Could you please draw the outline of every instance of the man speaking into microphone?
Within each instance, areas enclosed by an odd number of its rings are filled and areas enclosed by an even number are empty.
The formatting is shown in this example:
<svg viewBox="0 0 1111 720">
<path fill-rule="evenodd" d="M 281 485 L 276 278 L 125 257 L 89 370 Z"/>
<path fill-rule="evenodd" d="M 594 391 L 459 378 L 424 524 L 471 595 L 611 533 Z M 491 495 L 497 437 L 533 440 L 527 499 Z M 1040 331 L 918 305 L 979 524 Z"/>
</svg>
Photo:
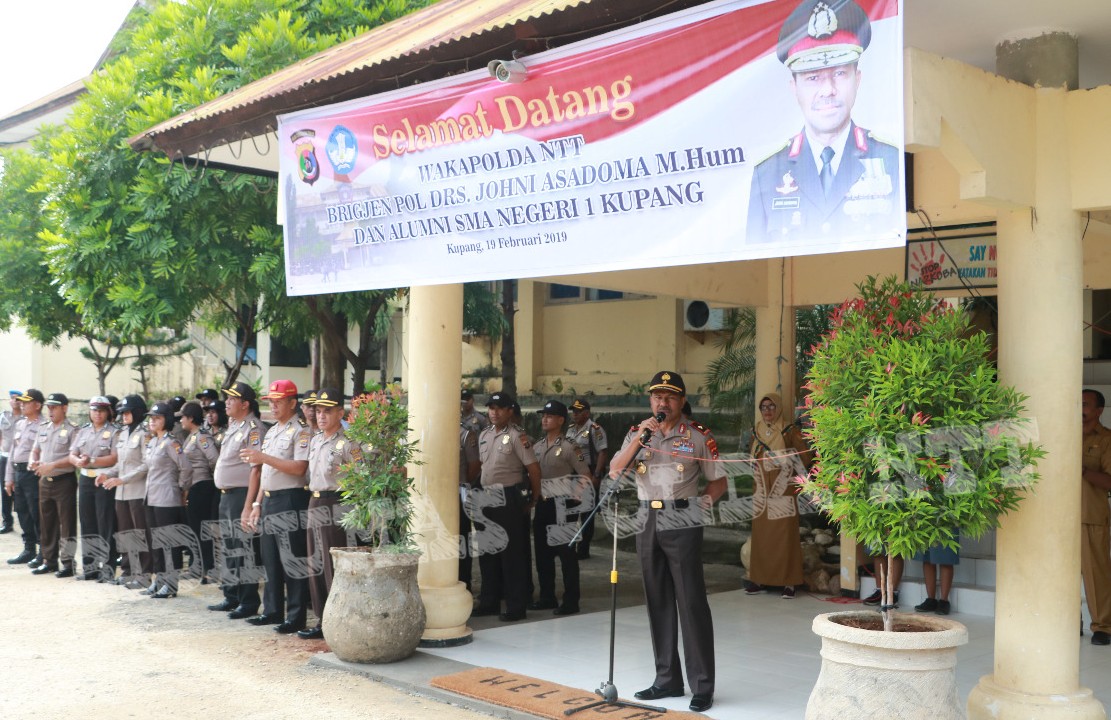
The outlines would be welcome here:
<svg viewBox="0 0 1111 720">
<path fill-rule="evenodd" d="M 689 708 L 702 713 L 712 707 L 715 677 L 713 625 L 703 576 L 703 515 L 726 490 L 726 480 L 712 433 L 702 425 L 682 417 L 686 386 L 678 372 L 660 371 L 652 379 L 648 388 L 653 415 L 630 429 L 620 450 L 611 463 L 612 474 L 626 472 L 635 477 L 640 508 L 637 525 L 636 547 L 641 566 L 657 675 L 651 686 L 634 694 L 639 701 L 685 696 L 678 646 L 678 632 L 681 625 L 688 680 L 693 695 Z M 699 475 L 706 479 L 704 494 L 699 494 Z"/>
</svg>

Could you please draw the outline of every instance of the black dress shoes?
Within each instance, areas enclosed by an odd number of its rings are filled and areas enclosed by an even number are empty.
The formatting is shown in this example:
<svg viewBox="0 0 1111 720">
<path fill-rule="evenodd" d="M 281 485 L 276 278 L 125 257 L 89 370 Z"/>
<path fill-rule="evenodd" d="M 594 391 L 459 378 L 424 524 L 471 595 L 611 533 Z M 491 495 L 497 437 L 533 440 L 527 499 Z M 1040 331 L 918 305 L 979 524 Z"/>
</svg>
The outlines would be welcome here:
<svg viewBox="0 0 1111 720">
<path fill-rule="evenodd" d="M 175 589 L 172 589 L 168 584 L 164 584 L 149 596 L 153 599 L 168 599 L 176 597 L 177 593 Z"/>
<path fill-rule="evenodd" d="M 43 563 L 31 571 L 35 575 L 42 575 L 57 572 L 57 566 Z"/>
<path fill-rule="evenodd" d="M 577 606 L 562 605 L 553 610 L 553 615 L 560 616 L 576 614 L 580 612 L 580 608 Z"/>
<path fill-rule="evenodd" d="M 704 712 L 710 709 L 713 704 L 713 698 L 712 694 L 694 694 L 689 705 L 689 710 L 696 712 Z"/>
<path fill-rule="evenodd" d="M 75 580 L 80 581 L 99 581 L 100 577 L 100 572 L 96 571 L 86 572 L 79 574 L 75 576 Z"/>
<path fill-rule="evenodd" d="M 513 622 L 523 620 L 526 618 L 526 612 L 524 611 L 513 613 L 507 612 L 499 614 L 499 620 L 505 622 Z"/>
<path fill-rule="evenodd" d="M 285 621 L 276 626 L 274 629 L 278 634 L 289 634 L 298 633 L 305 628 L 303 623 L 298 624 Z"/>
<path fill-rule="evenodd" d="M 635 693 L 634 697 L 639 700 L 649 700 L 649 701 L 673 697 L 681 697 L 686 694 L 683 688 L 673 690 L 659 687 L 653 685 L 646 689 Z"/>
<path fill-rule="evenodd" d="M 305 639 L 323 639 L 323 633 L 321 627 L 314 627 L 301 630 L 297 632 L 298 637 Z"/>
<path fill-rule="evenodd" d="M 224 612 L 228 612 L 234 610 L 236 607 L 236 603 L 226 599 L 218 604 L 207 605 L 207 609 L 211 611 Z"/>
<path fill-rule="evenodd" d="M 28 568 L 34 569 L 45 563 L 42 554 L 36 554 L 28 563 Z"/>
<path fill-rule="evenodd" d="M 257 608 L 252 609 L 241 606 L 238 606 L 228 613 L 228 618 L 234 620 L 250 618 L 256 614 Z"/>
<path fill-rule="evenodd" d="M 60 579 L 74 577 L 74 570 L 70 567 L 64 567 L 55 572 L 55 576 Z"/>
<path fill-rule="evenodd" d="M 26 549 L 18 555 L 7 560 L 7 564 L 15 565 L 28 563 L 35 558 L 35 551 Z"/>
<path fill-rule="evenodd" d="M 1092 635 L 1090 642 L 1095 645 L 1105 646 L 1111 644 L 1111 636 L 1107 632 L 1099 631 L 1094 631 Z"/>
<path fill-rule="evenodd" d="M 7 534 L 13 532 L 13 525 L 7 524 L 0 527 L 0 534 Z"/>
<path fill-rule="evenodd" d="M 276 614 L 263 614 L 247 618 L 247 622 L 255 626 L 276 625 L 283 623 L 284 618 Z"/>
</svg>

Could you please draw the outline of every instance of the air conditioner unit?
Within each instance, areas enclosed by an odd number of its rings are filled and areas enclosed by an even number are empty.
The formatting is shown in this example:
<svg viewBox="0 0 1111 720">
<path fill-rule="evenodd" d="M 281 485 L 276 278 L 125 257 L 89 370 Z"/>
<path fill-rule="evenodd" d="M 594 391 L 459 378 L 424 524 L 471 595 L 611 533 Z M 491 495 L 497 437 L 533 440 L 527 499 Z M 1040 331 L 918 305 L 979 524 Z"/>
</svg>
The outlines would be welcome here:
<svg viewBox="0 0 1111 720">
<path fill-rule="evenodd" d="M 717 331 L 724 329 L 725 319 L 725 308 L 710 308 L 706 302 L 697 300 L 684 301 L 684 331 Z"/>
</svg>

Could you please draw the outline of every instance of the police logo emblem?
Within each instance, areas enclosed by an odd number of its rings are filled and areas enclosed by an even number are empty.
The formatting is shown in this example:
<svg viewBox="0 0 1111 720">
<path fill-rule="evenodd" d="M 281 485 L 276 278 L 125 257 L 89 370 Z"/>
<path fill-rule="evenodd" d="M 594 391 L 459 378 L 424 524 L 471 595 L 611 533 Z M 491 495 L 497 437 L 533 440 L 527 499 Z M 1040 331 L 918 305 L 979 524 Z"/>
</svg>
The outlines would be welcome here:
<svg viewBox="0 0 1111 720">
<path fill-rule="evenodd" d="M 310 185 L 314 184 L 320 177 L 320 166 L 315 154 L 313 139 L 316 132 L 310 129 L 303 129 L 292 134 L 290 138 L 294 145 L 294 150 L 298 163 L 298 173 L 301 180 Z"/>
<path fill-rule="evenodd" d="M 827 3 L 819 2 L 814 8 L 808 22 L 807 31 L 809 36 L 815 39 L 823 39 L 833 35 L 838 30 L 838 24 L 836 15 Z"/>
</svg>

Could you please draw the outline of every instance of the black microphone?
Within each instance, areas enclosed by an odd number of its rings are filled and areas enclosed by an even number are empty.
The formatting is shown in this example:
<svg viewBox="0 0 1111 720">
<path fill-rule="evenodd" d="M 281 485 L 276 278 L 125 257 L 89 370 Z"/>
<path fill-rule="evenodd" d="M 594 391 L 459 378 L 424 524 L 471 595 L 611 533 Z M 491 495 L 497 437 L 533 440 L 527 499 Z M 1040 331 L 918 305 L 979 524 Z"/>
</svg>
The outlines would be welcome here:
<svg viewBox="0 0 1111 720">
<path fill-rule="evenodd" d="M 647 446 L 653 431 L 649 428 L 645 428 L 640 435 L 640 443 Z M 663 422 L 667 417 L 665 413 L 661 411 L 655 415 L 656 422 Z"/>
</svg>

